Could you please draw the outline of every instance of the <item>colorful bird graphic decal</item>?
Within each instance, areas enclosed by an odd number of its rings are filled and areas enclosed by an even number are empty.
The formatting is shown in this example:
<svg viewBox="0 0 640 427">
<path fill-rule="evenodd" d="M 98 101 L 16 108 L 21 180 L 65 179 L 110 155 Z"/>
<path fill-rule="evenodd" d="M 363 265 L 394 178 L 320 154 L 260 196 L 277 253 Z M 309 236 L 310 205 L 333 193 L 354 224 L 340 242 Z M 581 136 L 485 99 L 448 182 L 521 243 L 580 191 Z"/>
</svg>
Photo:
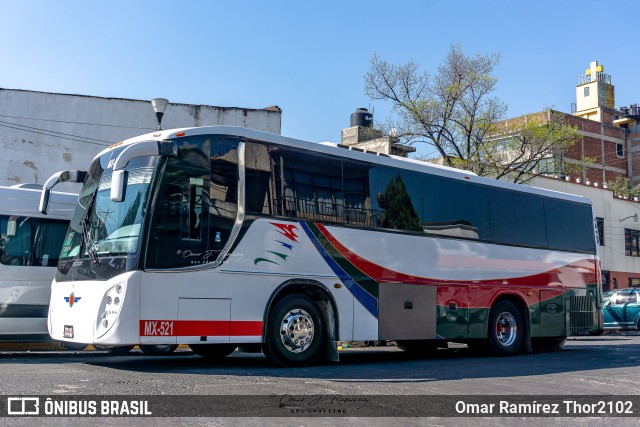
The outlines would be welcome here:
<svg viewBox="0 0 640 427">
<path fill-rule="evenodd" d="M 273 222 L 269 222 L 274 226 L 276 231 L 285 237 L 290 241 L 298 244 L 296 231 L 298 231 L 298 227 L 292 224 L 282 224 Z M 290 255 L 282 252 L 271 250 L 264 251 L 275 256 L 277 258 L 273 259 L 263 257 L 259 257 L 254 260 L 254 265 L 257 265 L 261 262 L 265 262 L 279 265 L 279 261 L 287 261 L 287 259 Z M 281 240 L 273 240 L 283 248 L 284 248 L 292 252 L 295 245 Z"/>
</svg>

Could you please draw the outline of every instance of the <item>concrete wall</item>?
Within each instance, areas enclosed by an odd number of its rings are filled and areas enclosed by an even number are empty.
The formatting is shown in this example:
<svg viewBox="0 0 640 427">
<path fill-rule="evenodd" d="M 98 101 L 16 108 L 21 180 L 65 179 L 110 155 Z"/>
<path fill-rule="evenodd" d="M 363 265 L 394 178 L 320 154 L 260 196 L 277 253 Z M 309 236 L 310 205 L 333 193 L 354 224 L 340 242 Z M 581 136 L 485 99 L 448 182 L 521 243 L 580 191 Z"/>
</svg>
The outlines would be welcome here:
<svg viewBox="0 0 640 427">
<path fill-rule="evenodd" d="M 148 100 L 138 100 L 49 93 L 7 89 L 0 89 L 0 185 L 8 186 L 20 183 L 43 183 L 55 171 L 66 169 L 86 169 L 94 156 L 103 149 L 113 143 L 135 136 L 154 131 L 157 125 L 155 115 Z M 277 134 L 281 133 L 281 110 L 276 107 L 264 109 L 229 108 L 204 105 L 176 104 L 169 103 L 162 122 L 164 129 L 184 127 L 219 125 L 240 126 Z"/>
</svg>

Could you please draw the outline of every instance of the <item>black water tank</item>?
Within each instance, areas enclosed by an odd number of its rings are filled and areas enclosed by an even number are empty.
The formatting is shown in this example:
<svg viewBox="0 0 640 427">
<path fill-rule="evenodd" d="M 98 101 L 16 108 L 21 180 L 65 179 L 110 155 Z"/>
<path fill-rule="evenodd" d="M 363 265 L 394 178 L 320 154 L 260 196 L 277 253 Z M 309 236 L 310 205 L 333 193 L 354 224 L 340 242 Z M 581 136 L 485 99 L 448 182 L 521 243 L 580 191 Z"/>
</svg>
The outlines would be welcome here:
<svg viewBox="0 0 640 427">
<path fill-rule="evenodd" d="M 373 116 L 371 112 L 370 114 L 366 108 L 357 108 L 355 112 L 351 114 L 350 119 L 350 127 L 358 126 L 367 127 L 372 127 L 373 123 Z"/>
</svg>

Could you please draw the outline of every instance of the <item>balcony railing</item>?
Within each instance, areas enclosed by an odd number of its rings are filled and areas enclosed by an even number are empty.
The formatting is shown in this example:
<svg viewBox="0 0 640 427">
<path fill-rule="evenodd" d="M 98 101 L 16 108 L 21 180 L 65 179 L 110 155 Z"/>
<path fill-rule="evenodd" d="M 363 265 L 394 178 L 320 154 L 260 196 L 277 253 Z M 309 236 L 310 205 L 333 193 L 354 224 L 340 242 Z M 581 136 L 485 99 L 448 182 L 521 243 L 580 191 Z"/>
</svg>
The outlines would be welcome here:
<svg viewBox="0 0 640 427">
<path fill-rule="evenodd" d="M 345 206 L 342 200 L 334 202 L 327 202 L 311 199 L 292 197 L 289 196 L 273 199 L 274 207 L 273 211 L 285 216 L 306 219 L 314 221 L 321 221 L 343 223 L 372 227 L 379 227 L 381 218 L 383 211 L 349 206 Z"/>
<path fill-rule="evenodd" d="M 607 74 L 603 73 L 596 73 L 595 75 L 591 74 L 592 75 L 587 75 L 587 74 L 579 76 L 579 85 L 581 85 L 597 81 L 602 82 L 609 84 L 611 84 L 611 76 Z"/>
</svg>

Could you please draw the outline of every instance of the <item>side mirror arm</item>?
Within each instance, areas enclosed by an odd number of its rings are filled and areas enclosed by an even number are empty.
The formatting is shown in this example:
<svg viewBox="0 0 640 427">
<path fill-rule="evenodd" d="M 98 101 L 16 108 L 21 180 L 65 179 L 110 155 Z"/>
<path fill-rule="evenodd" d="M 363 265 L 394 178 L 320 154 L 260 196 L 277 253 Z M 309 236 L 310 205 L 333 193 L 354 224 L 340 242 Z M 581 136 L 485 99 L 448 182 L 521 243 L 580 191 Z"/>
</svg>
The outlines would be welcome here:
<svg viewBox="0 0 640 427">
<path fill-rule="evenodd" d="M 53 174 L 45 183 L 42 190 L 39 205 L 39 212 L 47 215 L 50 196 L 53 187 L 62 182 L 69 182 L 82 183 L 86 179 L 87 173 L 86 171 L 72 170 L 70 171 L 60 171 Z"/>
</svg>

